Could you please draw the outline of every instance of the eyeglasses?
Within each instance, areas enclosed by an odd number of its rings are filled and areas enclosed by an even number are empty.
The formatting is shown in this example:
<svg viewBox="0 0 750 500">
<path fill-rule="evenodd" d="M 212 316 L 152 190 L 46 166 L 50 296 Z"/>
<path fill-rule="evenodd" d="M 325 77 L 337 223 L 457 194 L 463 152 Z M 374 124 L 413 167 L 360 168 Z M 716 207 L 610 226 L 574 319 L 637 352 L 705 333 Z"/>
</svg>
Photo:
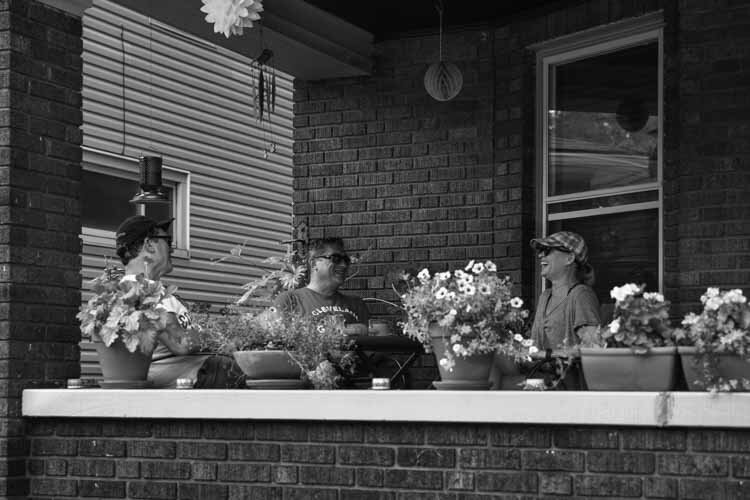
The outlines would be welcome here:
<svg viewBox="0 0 750 500">
<path fill-rule="evenodd" d="M 556 250 L 565 253 L 572 253 L 568 249 L 561 247 L 540 247 L 538 251 L 538 254 L 540 254 L 546 257 L 547 256 L 554 250 Z"/>
<path fill-rule="evenodd" d="M 348 255 L 342 254 L 333 254 L 329 255 L 323 255 L 315 256 L 316 259 L 319 258 L 330 260 L 333 265 L 337 265 L 343 263 L 347 265 L 351 265 L 351 259 Z"/>
<path fill-rule="evenodd" d="M 172 247 L 173 241 L 173 237 L 170 235 L 153 235 L 155 236 L 150 236 L 147 238 L 152 239 L 164 239 L 169 247 Z"/>
</svg>

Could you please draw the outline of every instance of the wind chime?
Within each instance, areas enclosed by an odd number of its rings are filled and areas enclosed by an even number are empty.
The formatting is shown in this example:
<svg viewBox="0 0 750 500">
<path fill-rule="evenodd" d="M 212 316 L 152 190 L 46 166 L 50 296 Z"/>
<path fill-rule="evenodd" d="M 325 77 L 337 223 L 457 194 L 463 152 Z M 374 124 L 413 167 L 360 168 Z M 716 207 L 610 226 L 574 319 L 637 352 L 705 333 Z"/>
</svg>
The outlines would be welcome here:
<svg viewBox="0 0 750 500">
<path fill-rule="evenodd" d="M 250 67 L 250 103 L 252 112 L 260 124 L 263 133 L 264 151 L 264 158 L 268 158 L 269 154 L 276 151 L 276 145 L 272 138 L 271 125 L 271 114 L 275 112 L 276 90 L 276 78 L 275 69 L 269 63 L 273 56 L 273 51 L 264 48 L 259 57 L 254 60 Z"/>
</svg>

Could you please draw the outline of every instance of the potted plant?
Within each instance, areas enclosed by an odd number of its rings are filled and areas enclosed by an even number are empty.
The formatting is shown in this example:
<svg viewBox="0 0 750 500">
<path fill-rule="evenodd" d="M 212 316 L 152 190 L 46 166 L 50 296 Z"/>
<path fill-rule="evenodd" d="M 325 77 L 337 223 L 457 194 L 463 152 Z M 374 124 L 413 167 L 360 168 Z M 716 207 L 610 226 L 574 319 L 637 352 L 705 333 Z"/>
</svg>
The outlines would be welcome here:
<svg viewBox="0 0 750 500">
<path fill-rule="evenodd" d="M 674 334 L 688 386 L 691 390 L 726 391 L 750 391 L 750 306 L 741 289 L 721 291 L 717 288 L 709 288 L 700 298 L 704 308 L 700 314 L 688 313 L 682 321 L 682 328 L 676 329 Z"/>
<path fill-rule="evenodd" d="M 343 320 L 332 316 L 319 320 L 278 310 L 273 306 L 256 313 L 236 304 L 219 315 L 204 315 L 197 320 L 203 325 L 197 341 L 202 350 L 232 354 L 245 375 L 248 387 L 262 389 L 287 389 L 304 388 L 310 385 L 317 389 L 333 389 L 342 386 L 354 366 L 354 353 L 347 349 L 347 340 L 343 333 Z"/>
<path fill-rule="evenodd" d="M 645 292 L 645 286 L 631 283 L 612 289 L 610 295 L 615 301 L 613 320 L 600 330 L 601 345 L 594 347 L 581 347 L 581 358 L 585 381 L 590 390 L 619 390 L 664 391 L 672 389 L 676 380 L 675 374 L 676 348 L 672 340 L 672 330 L 669 323 L 669 304 L 660 293 Z"/>
<path fill-rule="evenodd" d="M 80 309 L 77 315 L 83 337 L 93 340 L 98 353 L 104 379 L 101 387 L 133 388 L 146 386 L 148 371 L 158 332 L 166 328 L 169 314 L 165 309 L 158 307 L 159 303 L 176 291 L 175 287 L 166 288 L 161 282 L 148 279 L 142 274 L 137 275 L 134 280 L 121 280 L 121 276 L 107 268 L 104 273 L 91 282 L 92 297 Z"/>
<path fill-rule="evenodd" d="M 405 276 L 408 287 L 401 297 L 406 313 L 406 318 L 401 325 L 405 334 L 422 343 L 427 352 L 433 351 L 437 358 L 441 381 L 433 384 L 437 389 L 488 389 L 490 370 L 495 352 L 504 354 L 514 359 L 525 358 L 537 350 L 530 339 L 523 338 L 524 324 L 529 312 L 522 308 L 524 302 L 511 294 L 512 284 L 510 278 L 498 276 L 495 264 L 490 261 L 484 263 L 472 261 L 463 269 L 432 274 L 428 269 L 422 269 L 415 277 Z"/>
</svg>

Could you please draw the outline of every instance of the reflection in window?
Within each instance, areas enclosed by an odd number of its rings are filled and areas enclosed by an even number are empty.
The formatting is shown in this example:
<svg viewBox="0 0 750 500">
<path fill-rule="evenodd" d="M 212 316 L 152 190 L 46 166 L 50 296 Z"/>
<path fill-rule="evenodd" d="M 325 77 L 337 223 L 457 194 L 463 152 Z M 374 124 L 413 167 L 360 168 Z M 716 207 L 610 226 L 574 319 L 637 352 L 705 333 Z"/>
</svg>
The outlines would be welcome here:
<svg viewBox="0 0 750 500">
<path fill-rule="evenodd" d="M 549 156 L 548 170 L 549 196 L 554 196 L 657 181 L 658 87 L 658 44 L 655 42 L 574 61 L 549 66 L 550 91 L 547 123 Z"/>
</svg>

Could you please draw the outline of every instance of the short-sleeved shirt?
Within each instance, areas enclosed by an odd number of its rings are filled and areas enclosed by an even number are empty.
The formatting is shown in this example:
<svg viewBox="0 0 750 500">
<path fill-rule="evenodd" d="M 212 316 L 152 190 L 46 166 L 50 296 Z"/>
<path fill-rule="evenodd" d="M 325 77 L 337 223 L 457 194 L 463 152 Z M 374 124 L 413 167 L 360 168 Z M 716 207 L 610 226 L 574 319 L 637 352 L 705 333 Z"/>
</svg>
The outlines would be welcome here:
<svg viewBox="0 0 750 500">
<path fill-rule="evenodd" d="M 584 326 L 599 326 L 601 322 L 600 317 L 599 302 L 593 289 L 589 286 L 578 282 L 570 287 L 565 298 L 555 307 L 548 309 L 547 305 L 551 295 L 551 289 L 546 289 L 540 296 L 533 322 L 531 335 L 536 345 L 544 349 L 550 348 L 555 349 L 580 344 L 580 339 L 576 334 L 577 329 Z"/>
<path fill-rule="evenodd" d="M 281 293 L 275 300 L 275 306 L 279 309 L 298 312 L 316 318 L 323 318 L 329 315 L 342 315 L 346 324 L 355 323 L 368 323 L 369 315 L 366 305 L 361 298 L 336 292 L 330 296 L 326 296 L 306 287 Z"/>
</svg>

